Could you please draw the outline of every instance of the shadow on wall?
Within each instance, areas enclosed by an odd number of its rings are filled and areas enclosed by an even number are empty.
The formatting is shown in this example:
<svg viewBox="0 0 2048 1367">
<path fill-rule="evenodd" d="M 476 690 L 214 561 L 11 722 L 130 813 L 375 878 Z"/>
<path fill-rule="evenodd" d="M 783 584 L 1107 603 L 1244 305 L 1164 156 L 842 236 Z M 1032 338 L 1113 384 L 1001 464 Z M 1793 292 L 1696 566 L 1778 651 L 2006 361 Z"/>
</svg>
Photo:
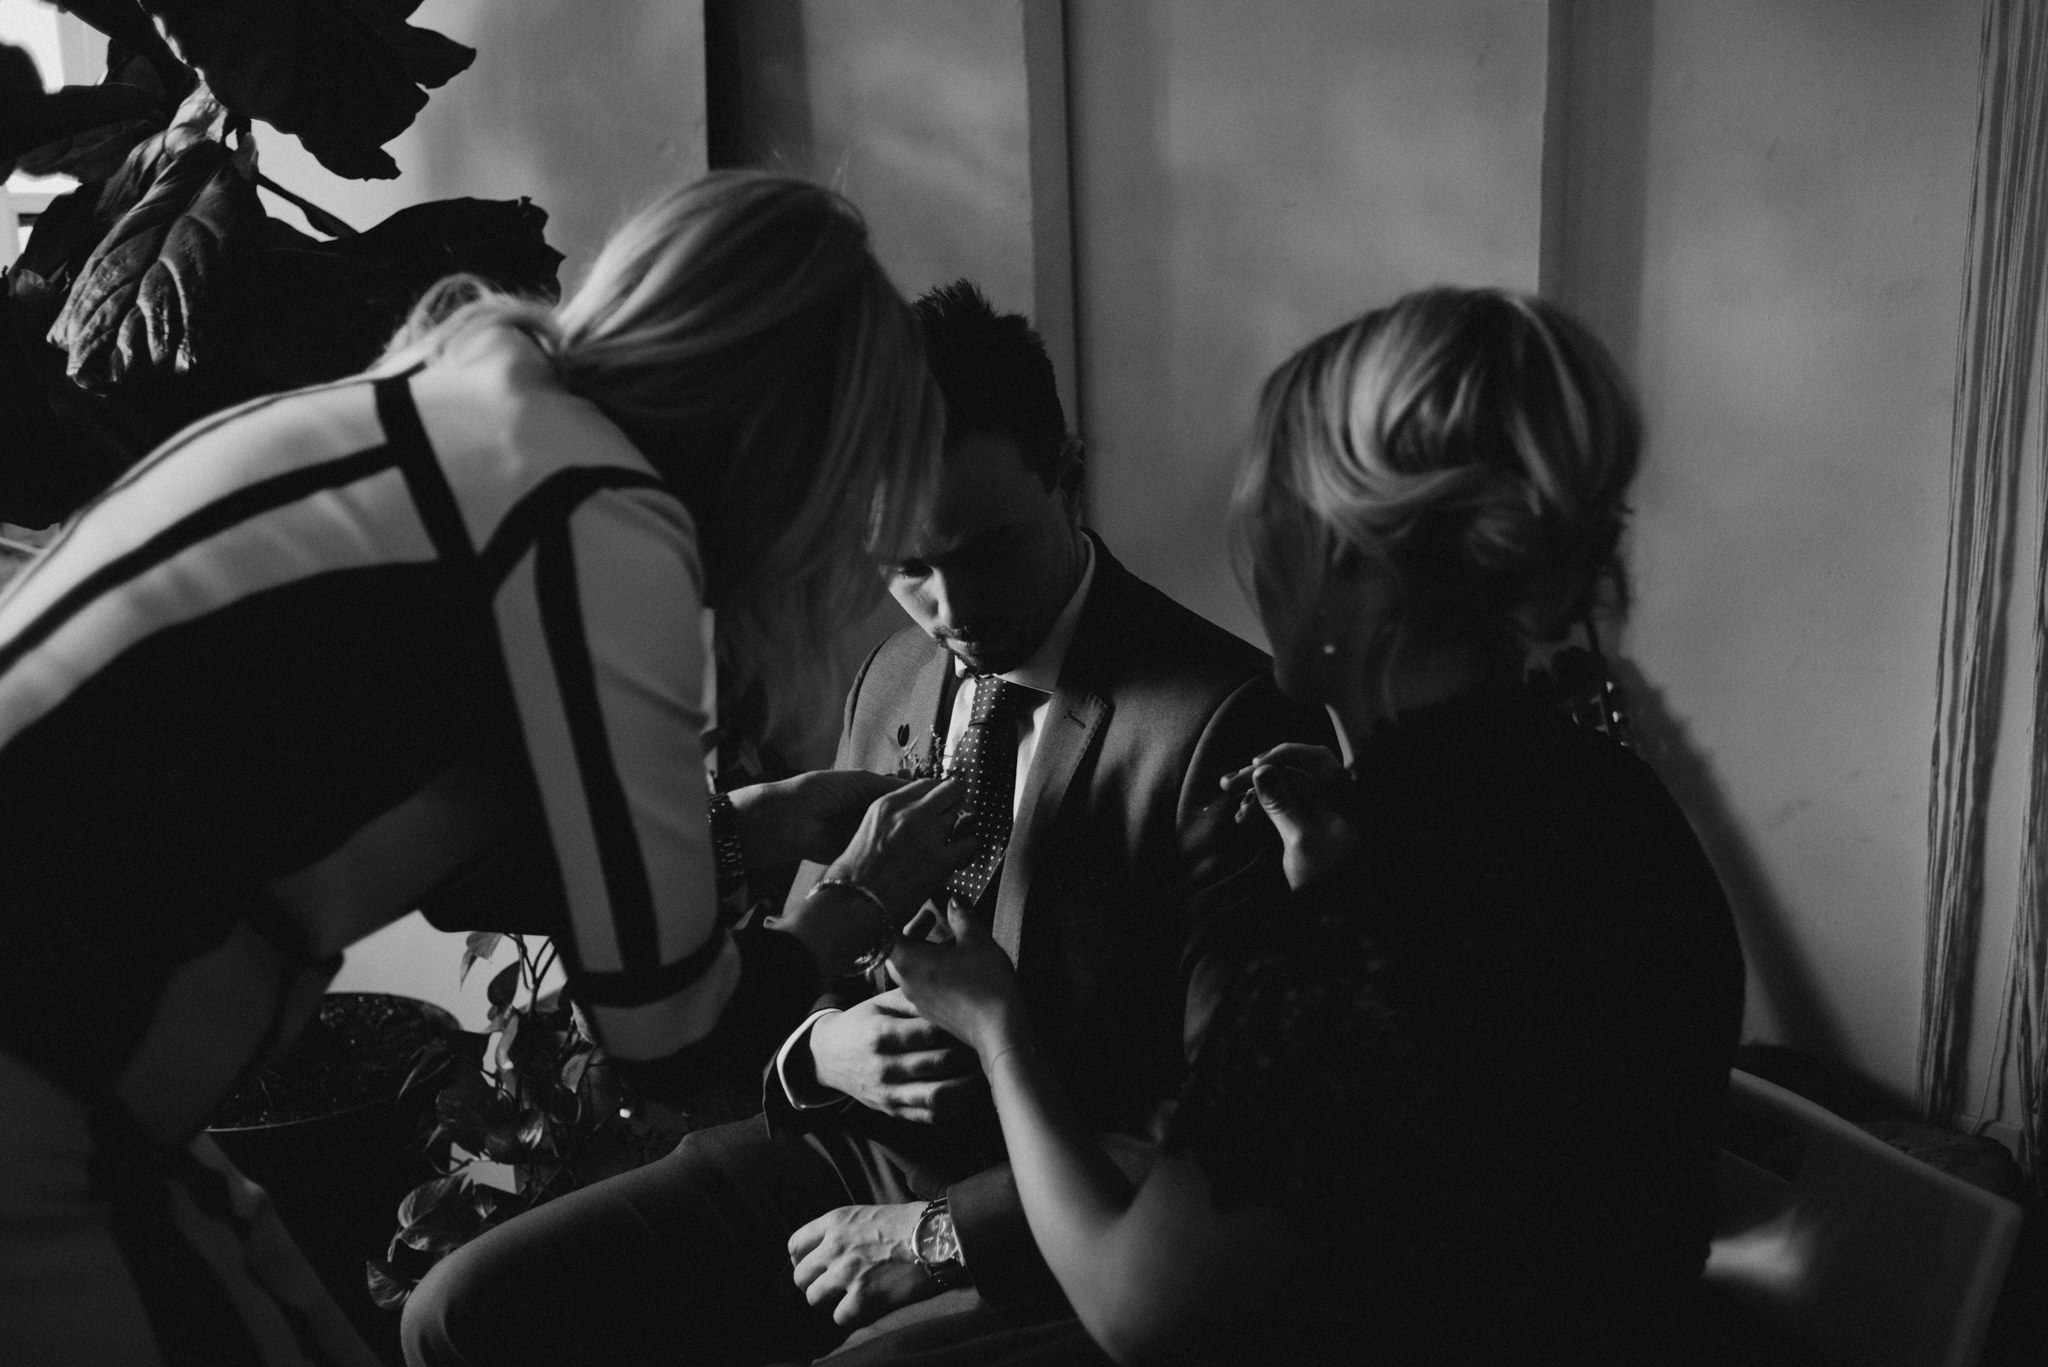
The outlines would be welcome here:
<svg viewBox="0 0 2048 1367">
<path fill-rule="evenodd" d="M 1728 895 L 1753 984 L 1761 989 L 1768 1013 L 1786 1045 L 1815 1060 L 1840 1066 L 1848 1057 L 1840 1022 L 1829 1008 L 1804 952 L 1787 931 L 1791 920 L 1777 896 L 1708 757 L 1692 744 L 1685 721 L 1671 713 L 1663 693 L 1630 659 L 1611 658 L 1611 667 L 1625 697 L 1637 751 L 1659 776 L 1693 826 Z"/>
<path fill-rule="evenodd" d="M 808 113 L 808 54 L 803 6 L 795 0 L 708 0 L 704 7 L 707 141 L 708 161 L 713 168 L 754 166 L 808 173 L 813 166 L 813 141 Z"/>
<path fill-rule="evenodd" d="M 1569 2 L 1552 5 L 1550 102 L 1546 114 L 1546 153 L 1541 290 L 1577 311 L 1624 363 L 1637 357 L 1647 196 L 1650 89 L 1653 49 L 1653 5 Z"/>
</svg>

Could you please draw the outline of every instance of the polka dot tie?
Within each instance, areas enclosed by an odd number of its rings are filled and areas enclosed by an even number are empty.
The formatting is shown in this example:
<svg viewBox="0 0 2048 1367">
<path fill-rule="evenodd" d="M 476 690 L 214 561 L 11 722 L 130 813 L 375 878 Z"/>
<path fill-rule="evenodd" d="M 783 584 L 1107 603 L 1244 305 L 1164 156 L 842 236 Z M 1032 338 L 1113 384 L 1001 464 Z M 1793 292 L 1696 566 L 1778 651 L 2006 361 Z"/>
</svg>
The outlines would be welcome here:
<svg viewBox="0 0 2048 1367">
<path fill-rule="evenodd" d="M 1038 698 L 1036 691 L 990 675 L 976 676 L 972 718 L 956 749 L 951 775 L 963 779 L 968 787 L 966 808 L 977 842 L 976 855 L 948 876 L 947 888 L 971 905 L 980 899 L 1006 849 L 1013 822 L 1017 745 L 1015 722 Z"/>
</svg>

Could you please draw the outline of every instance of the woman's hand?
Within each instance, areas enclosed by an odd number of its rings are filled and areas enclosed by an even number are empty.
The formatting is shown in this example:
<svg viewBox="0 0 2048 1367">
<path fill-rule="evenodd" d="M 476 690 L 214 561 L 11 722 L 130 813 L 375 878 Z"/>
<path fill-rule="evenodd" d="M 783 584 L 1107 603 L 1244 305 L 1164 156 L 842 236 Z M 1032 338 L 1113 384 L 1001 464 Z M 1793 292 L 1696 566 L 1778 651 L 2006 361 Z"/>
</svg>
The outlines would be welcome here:
<svg viewBox="0 0 2048 1367">
<path fill-rule="evenodd" d="M 858 770 L 822 770 L 741 788 L 729 793 L 748 866 L 755 868 L 803 859 L 823 864 L 836 857 L 853 837 L 864 815 L 876 799 L 903 786 L 904 779 Z"/>
<path fill-rule="evenodd" d="M 921 1017 L 977 1050 L 985 1069 L 1005 1049 L 1027 1042 L 1027 1023 L 1012 963 L 978 918 L 957 906 L 949 910 L 950 945 L 911 939 L 899 940 L 890 957 L 891 972 Z"/>
<path fill-rule="evenodd" d="M 851 840 L 828 868 L 824 877 L 854 880 L 875 893 L 887 909 L 893 925 L 900 927 L 916 913 L 926 898 L 939 891 L 946 875 L 970 858 L 978 846 L 972 831 L 958 833 L 967 790 L 961 780 L 929 778 L 905 782 L 870 803 Z"/>
<path fill-rule="evenodd" d="M 1291 888 L 1299 888 L 1358 848 L 1359 834 L 1325 799 L 1323 790 L 1343 772 L 1340 759 L 1325 747 L 1289 743 L 1272 748 L 1220 781 L 1227 795 L 1240 799 L 1236 819 L 1242 824 L 1261 812 L 1272 824 L 1283 843 L 1283 871 Z"/>
</svg>

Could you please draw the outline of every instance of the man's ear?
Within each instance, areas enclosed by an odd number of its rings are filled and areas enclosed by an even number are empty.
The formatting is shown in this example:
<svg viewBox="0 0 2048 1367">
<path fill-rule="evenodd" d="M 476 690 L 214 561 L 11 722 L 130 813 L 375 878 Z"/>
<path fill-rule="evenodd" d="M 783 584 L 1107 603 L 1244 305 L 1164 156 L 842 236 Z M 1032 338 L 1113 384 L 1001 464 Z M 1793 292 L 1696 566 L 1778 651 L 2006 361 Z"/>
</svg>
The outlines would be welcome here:
<svg viewBox="0 0 2048 1367">
<path fill-rule="evenodd" d="M 1083 446 L 1078 438 L 1068 437 L 1063 445 L 1055 463 L 1054 488 L 1067 506 L 1070 513 L 1077 519 L 1082 507 L 1082 490 L 1084 471 Z"/>
</svg>

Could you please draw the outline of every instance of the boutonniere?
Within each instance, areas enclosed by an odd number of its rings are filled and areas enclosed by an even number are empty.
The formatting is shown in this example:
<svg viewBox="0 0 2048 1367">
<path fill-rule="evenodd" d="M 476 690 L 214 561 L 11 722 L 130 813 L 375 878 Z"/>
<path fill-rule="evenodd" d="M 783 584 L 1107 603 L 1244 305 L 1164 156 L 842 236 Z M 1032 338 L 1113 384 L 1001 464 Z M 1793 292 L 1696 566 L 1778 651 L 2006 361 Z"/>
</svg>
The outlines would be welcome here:
<svg viewBox="0 0 2048 1367">
<path fill-rule="evenodd" d="M 935 730 L 914 744 L 911 727 L 906 723 L 899 726 L 895 738 L 900 751 L 895 770 L 897 777 L 910 780 L 941 776 L 944 770 L 944 738 Z"/>
</svg>

